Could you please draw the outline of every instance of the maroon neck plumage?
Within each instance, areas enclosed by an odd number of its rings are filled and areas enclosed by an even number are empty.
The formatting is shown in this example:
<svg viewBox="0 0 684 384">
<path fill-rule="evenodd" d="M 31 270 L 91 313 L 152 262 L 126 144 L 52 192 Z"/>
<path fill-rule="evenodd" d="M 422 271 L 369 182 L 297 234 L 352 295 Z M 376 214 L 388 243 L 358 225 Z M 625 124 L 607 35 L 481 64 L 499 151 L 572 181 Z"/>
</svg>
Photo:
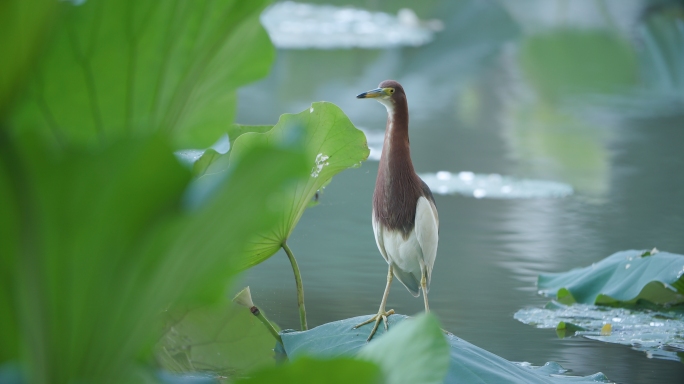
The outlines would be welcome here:
<svg viewBox="0 0 684 384">
<path fill-rule="evenodd" d="M 425 194 L 422 181 L 415 172 L 410 155 L 408 128 L 408 110 L 406 98 L 403 94 L 393 99 L 394 108 L 388 108 L 388 117 L 383 146 L 373 199 L 373 207 L 376 220 L 388 230 L 400 230 L 406 238 L 414 228 L 415 222 L 416 205 L 419 197 Z"/>
</svg>

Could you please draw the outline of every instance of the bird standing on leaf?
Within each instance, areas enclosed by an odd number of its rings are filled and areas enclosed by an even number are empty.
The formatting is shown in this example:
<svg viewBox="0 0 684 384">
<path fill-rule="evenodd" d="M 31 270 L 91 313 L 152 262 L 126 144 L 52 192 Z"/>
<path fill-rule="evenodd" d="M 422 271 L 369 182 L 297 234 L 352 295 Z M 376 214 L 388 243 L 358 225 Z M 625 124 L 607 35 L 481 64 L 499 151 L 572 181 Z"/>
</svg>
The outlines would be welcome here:
<svg viewBox="0 0 684 384">
<path fill-rule="evenodd" d="M 437 252 L 439 219 L 433 196 L 429 188 L 415 172 L 410 155 L 408 128 L 409 117 L 406 95 L 402 86 L 397 81 L 387 80 L 380 83 L 378 88 L 359 94 L 356 98 L 374 98 L 386 107 L 388 114 L 383 146 L 373 198 L 372 224 L 378 249 L 388 264 L 387 285 L 377 314 L 354 328 L 370 323 L 376 322 L 368 338 L 370 342 L 382 320 L 387 331 L 387 317 L 394 313 L 394 310 L 385 311 L 386 302 L 393 277 L 395 277 L 416 297 L 423 291 L 425 311 L 429 312 L 428 297 L 431 275 Z"/>
</svg>

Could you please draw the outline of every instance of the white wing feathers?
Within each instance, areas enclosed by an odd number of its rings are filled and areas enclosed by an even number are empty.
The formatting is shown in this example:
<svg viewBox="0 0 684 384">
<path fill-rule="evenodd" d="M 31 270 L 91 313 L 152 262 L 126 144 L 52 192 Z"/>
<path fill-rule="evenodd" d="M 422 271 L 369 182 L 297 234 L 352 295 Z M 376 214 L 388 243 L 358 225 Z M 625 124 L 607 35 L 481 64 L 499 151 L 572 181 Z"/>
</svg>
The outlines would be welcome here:
<svg viewBox="0 0 684 384">
<path fill-rule="evenodd" d="M 427 273 L 427 284 L 429 288 L 432 270 L 435 262 L 437 252 L 439 219 L 435 205 L 425 197 L 420 197 L 417 203 L 415 223 L 415 231 L 418 242 L 422 251 L 423 260 Z"/>
<path fill-rule="evenodd" d="M 425 269 L 427 276 L 427 284 L 429 289 L 431 274 L 436 257 L 438 237 L 438 219 L 436 206 L 424 197 L 420 197 L 417 203 L 414 229 L 408 237 L 404 238 L 400 231 L 388 230 L 375 220 L 375 215 L 372 216 L 372 223 L 377 246 L 384 259 L 394 267 L 394 274 L 415 297 L 419 295 L 421 275 Z"/>
<path fill-rule="evenodd" d="M 377 246 L 381 254 L 385 260 L 389 262 L 384 245 L 383 229 L 380 223 L 376 221 L 375 213 L 373 209 L 372 216 L 372 225 L 374 233 Z"/>
</svg>

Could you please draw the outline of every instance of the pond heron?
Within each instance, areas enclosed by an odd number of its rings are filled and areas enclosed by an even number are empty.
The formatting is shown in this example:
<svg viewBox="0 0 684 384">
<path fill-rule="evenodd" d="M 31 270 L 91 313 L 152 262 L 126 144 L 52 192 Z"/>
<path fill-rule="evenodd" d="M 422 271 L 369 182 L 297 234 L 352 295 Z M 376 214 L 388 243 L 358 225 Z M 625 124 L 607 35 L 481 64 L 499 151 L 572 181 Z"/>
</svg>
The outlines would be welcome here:
<svg viewBox="0 0 684 384">
<path fill-rule="evenodd" d="M 381 82 L 378 88 L 359 94 L 357 98 L 374 98 L 386 107 L 388 114 L 383 146 L 373 198 L 372 223 L 377 246 L 381 254 L 388 264 L 387 283 L 377 315 L 354 327 L 376 322 L 368 338 L 369 342 L 383 320 L 386 331 L 388 327 L 387 317 L 394 313 L 394 310 L 385 311 L 386 302 L 394 276 L 416 297 L 423 291 L 425 311 L 429 312 L 428 297 L 431 275 L 437 252 L 439 219 L 433 196 L 429 188 L 415 172 L 410 155 L 408 128 L 409 121 L 407 99 L 403 88 L 397 81 L 388 80 Z"/>
</svg>

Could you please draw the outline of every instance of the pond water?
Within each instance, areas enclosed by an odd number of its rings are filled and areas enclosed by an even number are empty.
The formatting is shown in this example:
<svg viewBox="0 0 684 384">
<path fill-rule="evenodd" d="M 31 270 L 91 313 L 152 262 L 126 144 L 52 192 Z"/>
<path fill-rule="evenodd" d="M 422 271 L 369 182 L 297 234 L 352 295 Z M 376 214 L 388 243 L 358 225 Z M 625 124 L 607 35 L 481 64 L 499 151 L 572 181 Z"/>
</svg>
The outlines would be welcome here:
<svg viewBox="0 0 684 384">
<path fill-rule="evenodd" d="M 241 90 L 237 122 L 248 124 L 274 124 L 281 113 L 296 113 L 308 108 L 311 102 L 323 100 L 337 104 L 377 144 L 385 125 L 386 109 L 374 101 L 355 99 L 356 94 L 376 87 L 380 81 L 391 78 L 401 82 L 407 92 L 411 119 L 410 132 L 413 163 L 418 173 L 467 172 L 562 183 L 573 189 L 562 197 L 494 199 L 452 194 L 434 194 L 440 217 L 440 242 L 429 296 L 431 310 L 439 316 L 444 328 L 472 343 L 512 361 L 541 365 L 554 360 L 577 376 L 603 372 L 612 380 L 625 383 L 680 382 L 684 376 L 684 363 L 653 358 L 624 346 L 577 337 L 559 339 L 553 329 L 538 329 L 518 322 L 512 315 L 521 308 L 544 305 L 548 300 L 536 294 L 536 276 L 541 272 L 559 272 L 591 264 L 619 250 L 655 248 L 684 255 L 684 113 L 641 114 L 619 102 L 584 106 L 580 100 L 560 101 L 553 94 L 543 99 L 524 75 L 519 56 L 536 16 L 541 27 L 558 26 L 547 19 L 556 14 L 545 7 L 535 16 L 534 1 L 520 2 L 524 9 L 503 9 L 497 2 L 473 1 L 448 2 L 426 1 L 413 11 L 422 19 L 441 19 L 444 29 L 426 46 L 383 49 L 280 50 L 269 78 Z M 376 312 L 385 286 L 386 266 L 375 245 L 371 223 L 371 202 L 378 162 L 371 159 L 358 168 L 338 174 L 320 196 L 320 204 L 306 211 L 289 242 L 303 272 L 309 326 Z M 293 275 L 285 253 L 281 252 L 248 272 L 240 284 L 250 285 L 255 302 L 283 328 L 297 328 L 299 324 Z M 394 282 L 387 306 L 409 316 L 423 310 L 422 299 L 412 297 L 402 285 Z M 612 27 L 624 32 L 629 26 L 622 17 L 635 17 L 638 2 L 629 1 L 624 8 L 609 8 L 604 11 L 620 21 Z M 356 2 L 359 7 L 395 14 L 407 1 L 388 3 Z M 572 8 L 566 14 L 582 20 L 582 12 Z M 587 21 L 581 28 L 599 28 L 601 23 Z M 593 8 L 593 2 L 577 2 Z"/>
</svg>

